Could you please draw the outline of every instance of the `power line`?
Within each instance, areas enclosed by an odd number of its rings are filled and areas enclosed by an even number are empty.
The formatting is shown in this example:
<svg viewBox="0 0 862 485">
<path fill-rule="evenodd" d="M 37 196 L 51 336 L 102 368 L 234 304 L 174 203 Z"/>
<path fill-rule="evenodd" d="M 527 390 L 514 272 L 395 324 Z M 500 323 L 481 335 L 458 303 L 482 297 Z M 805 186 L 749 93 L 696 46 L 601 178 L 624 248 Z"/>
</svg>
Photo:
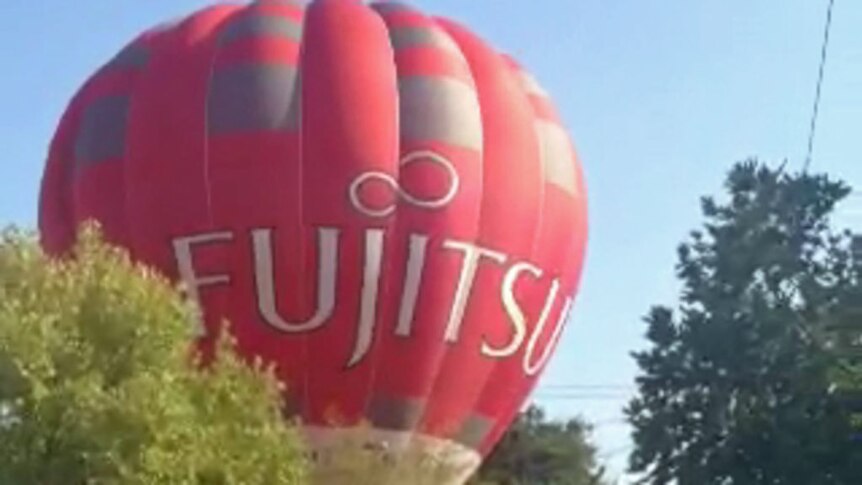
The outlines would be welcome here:
<svg viewBox="0 0 862 485">
<path fill-rule="evenodd" d="M 635 445 L 631 444 L 627 444 L 619 447 L 609 449 L 608 451 L 600 452 L 597 456 L 599 459 L 606 460 L 608 459 L 624 453 L 627 453 L 634 449 Z"/>
<path fill-rule="evenodd" d="M 622 426 L 629 426 L 630 422 L 625 418 L 620 417 L 620 418 L 600 420 L 594 421 L 587 421 L 587 423 L 590 427 L 595 429 L 602 428 Z"/>
<path fill-rule="evenodd" d="M 627 400 L 631 398 L 636 391 L 636 387 L 631 385 L 615 384 L 552 384 L 541 386 L 537 389 L 534 397 L 539 400 L 590 400 L 594 401 L 609 400 Z"/>
<path fill-rule="evenodd" d="M 540 393 L 535 396 L 536 400 L 589 400 L 593 401 L 612 400 L 628 400 L 631 396 L 624 394 L 578 394 L 574 393 L 570 394 L 549 394 L 545 395 Z"/>
<path fill-rule="evenodd" d="M 547 384 L 539 387 L 539 390 L 615 390 L 630 390 L 634 388 L 634 385 L 617 384 Z"/>
<path fill-rule="evenodd" d="M 835 0 L 829 0 L 827 11 L 826 22 L 820 59 L 819 70 L 814 103 L 810 126 L 807 153 L 804 166 L 803 171 L 807 172 L 812 160 L 815 136 L 822 92 L 822 87 L 826 62 L 827 61 L 829 41 L 833 15 L 833 9 Z"/>
</svg>

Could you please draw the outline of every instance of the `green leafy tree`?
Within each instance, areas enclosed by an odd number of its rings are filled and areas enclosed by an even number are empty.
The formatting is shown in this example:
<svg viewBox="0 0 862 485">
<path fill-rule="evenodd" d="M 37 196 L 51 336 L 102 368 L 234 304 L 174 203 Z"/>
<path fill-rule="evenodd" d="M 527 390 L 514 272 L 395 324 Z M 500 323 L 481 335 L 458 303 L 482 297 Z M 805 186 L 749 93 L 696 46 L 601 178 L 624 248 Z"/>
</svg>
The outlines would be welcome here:
<svg viewBox="0 0 862 485">
<path fill-rule="evenodd" d="M 271 373 L 258 366 L 247 365 L 234 354 L 232 344 L 223 338 L 215 360 L 203 369 L 190 346 L 194 314 L 167 283 L 151 272 L 131 264 L 123 253 L 100 243 L 94 230 L 85 232 L 70 258 L 58 260 L 45 257 L 31 235 L 7 231 L 0 242 L 0 483 L 21 485 L 86 484 L 288 485 L 305 483 L 305 456 L 295 431 L 284 423 L 279 408 L 280 391 Z"/>
<path fill-rule="evenodd" d="M 693 485 L 764 484 L 817 485 L 862 483 L 862 453 L 853 440 L 853 413 L 845 398 L 851 381 L 847 380 L 849 365 L 842 346 L 860 335 L 862 295 L 858 282 L 859 271 L 850 250 L 849 235 L 832 230 L 829 217 L 836 205 L 850 192 L 848 187 L 823 175 L 789 174 L 749 161 L 735 165 L 726 179 L 727 199 L 721 203 L 712 198 L 702 199 L 703 229 L 692 233 L 690 240 L 679 246 L 677 272 L 683 286 L 677 311 L 658 305 L 647 315 L 649 349 L 633 354 L 640 368 L 639 394 L 627 408 L 636 446 L 630 461 L 632 471 L 644 474 L 643 483 Z"/>
<path fill-rule="evenodd" d="M 540 408 L 531 406 L 517 418 L 504 437 L 483 465 L 473 483 L 477 485 L 597 485 L 601 483 L 601 471 L 597 469 L 595 448 L 588 442 L 589 427 L 579 419 L 560 422 L 548 420 Z"/>
</svg>

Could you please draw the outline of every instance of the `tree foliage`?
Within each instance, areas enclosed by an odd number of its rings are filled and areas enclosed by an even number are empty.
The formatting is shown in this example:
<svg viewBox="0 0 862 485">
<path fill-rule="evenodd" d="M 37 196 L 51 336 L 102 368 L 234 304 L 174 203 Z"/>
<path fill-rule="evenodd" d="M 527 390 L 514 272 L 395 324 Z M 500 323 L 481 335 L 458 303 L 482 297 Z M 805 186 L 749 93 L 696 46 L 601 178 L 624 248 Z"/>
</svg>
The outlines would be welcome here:
<svg viewBox="0 0 862 485">
<path fill-rule="evenodd" d="M 588 441 L 589 427 L 578 418 L 563 422 L 549 421 L 539 407 L 531 406 L 517 418 L 498 445 L 482 466 L 474 482 L 477 485 L 599 485 L 601 472 L 597 470 L 595 449 Z"/>
<path fill-rule="evenodd" d="M 862 334 L 862 295 L 858 282 L 859 272 L 850 249 L 849 234 L 833 231 L 829 217 L 836 205 L 850 192 L 848 187 L 823 175 L 787 174 L 753 161 L 737 164 L 726 178 L 727 200 L 702 199 L 703 230 L 693 232 L 690 239 L 679 247 L 677 273 L 683 285 L 678 310 L 658 305 L 647 314 L 649 349 L 633 354 L 640 368 L 639 395 L 628 405 L 627 414 L 635 430 L 631 469 L 645 475 L 644 484 L 839 484 L 862 483 L 862 454 L 853 441 L 853 413 L 846 397 L 854 382 L 854 361 L 848 359 L 848 346 Z"/>
<path fill-rule="evenodd" d="M 55 260 L 44 256 L 31 236 L 7 230 L 0 244 L 0 483 L 21 485 L 86 484 L 291 485 L 305 482 L 305 459 L 294 430 L 286 426 L 279 409 L 280 391 L 271 373 L 240 361 L 224 338 L 215 360 L 203 370 L 190 346 L 194 315 L 173 289 L 153 273 L 132 265 L 124 254 L 101 244 L 94 230 L 88 230 L 70 258 Z"/>
</svg>

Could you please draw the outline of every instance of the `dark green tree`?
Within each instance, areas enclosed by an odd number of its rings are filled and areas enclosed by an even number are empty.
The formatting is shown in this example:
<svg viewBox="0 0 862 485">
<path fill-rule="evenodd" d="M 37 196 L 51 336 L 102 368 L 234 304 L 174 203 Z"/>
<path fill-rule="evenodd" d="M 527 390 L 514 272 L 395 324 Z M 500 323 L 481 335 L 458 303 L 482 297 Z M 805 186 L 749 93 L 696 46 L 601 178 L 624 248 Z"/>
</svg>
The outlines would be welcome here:
<svg viewBox="0 0 862 485">
<path fill-rule="evenodd" d="M 835 356 L 836 360 L 832 376 L 836 386 L 836 391 L 843 400 L 845 406 L 851 415 L 853 441 L 862 447 L 862 285 L 858 284 L 847 288 L 851 291 L 845 295 L 844 300 L 850 303 L 833 326 L 827 329 L 823 338 L 825 347 Z M 862 233 L 852 236 L 851 249 L 857 278 L 862 272 Z"/>
<path fill-rule="evenodd" d="M 830 224 L 830 214 L 850 190 L 845 184 L 823 175 L 789 174 L 768 168 L 755 160 L 734 165 L 726 180 L 727 199 L 720 202 L 710 197 L 702 199 L 703 227 L 679 247 L 677 271 L 682 287 L 678 309 L 656 306 L 647 314 L 649 349 L 633 354 L 640 368 L 639 393 L 627 408 L 636 447 L 630 459 L 631 470 L 642 474 L 646 484 L 714 485 L 782 484 L 817 485 L 862 483 L 862 454 L 853 441 L 853 413 L 848 401 L 853 363 L 847 359 L 847 343 L 860 335 L 862 300 L 848 233 L 835 232 Z"/>
<path fill-rule="evenodd" d="M 483 465 L 473 483 L 480 485 L 600 485 L 601 471 L 597 469 L 595 448 L 588 442 L 589 428 L 583 421 L 576 419 L 560 422 L 548 420 L 540 408 L 531 406 L 517 418 L 504 437 Z"/>
</svg>

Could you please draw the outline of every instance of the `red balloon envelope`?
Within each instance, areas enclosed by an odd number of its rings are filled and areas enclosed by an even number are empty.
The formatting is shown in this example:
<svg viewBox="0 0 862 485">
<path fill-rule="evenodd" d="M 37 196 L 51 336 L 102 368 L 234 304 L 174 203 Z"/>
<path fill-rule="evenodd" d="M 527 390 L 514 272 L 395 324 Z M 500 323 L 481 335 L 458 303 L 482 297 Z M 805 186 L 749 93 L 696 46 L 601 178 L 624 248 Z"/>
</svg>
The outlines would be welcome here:
<svg viewBox="0 0 862 485">
<path fill-rule="evenodd" d="M 171 277 L 184 280 L 190 296 L 201 303 L 210 334 L 223 318 L 230 320 L 242 352 L 275 363 L 288 389 L 290 408 L 302 417 L 312 443 L 320 447 L 343 436 L 357 421 L 371 422 L 375 435 L 394 449 L 409 444 L 453 454 L 473 467 L 494 446 L 530 392 L 559 339 L 578 284 L 586 242 L 586 200 L 580 164 L 547 94 L 511 58 L 501 55 L 465 28 L 398 3 L 368 5 L 352 0 L 319 0 L 307 6 L 288 1 L 263 1 L 244 6 L 217 6 L 142 34 L 89 79 L 70 104 L 53 141 L 42 185 L 40 225 L 45 248 L 58 253 L 74 243 L 76 224 L 90 218 L 100 221 L 108 238 Z"/>
</svg>

